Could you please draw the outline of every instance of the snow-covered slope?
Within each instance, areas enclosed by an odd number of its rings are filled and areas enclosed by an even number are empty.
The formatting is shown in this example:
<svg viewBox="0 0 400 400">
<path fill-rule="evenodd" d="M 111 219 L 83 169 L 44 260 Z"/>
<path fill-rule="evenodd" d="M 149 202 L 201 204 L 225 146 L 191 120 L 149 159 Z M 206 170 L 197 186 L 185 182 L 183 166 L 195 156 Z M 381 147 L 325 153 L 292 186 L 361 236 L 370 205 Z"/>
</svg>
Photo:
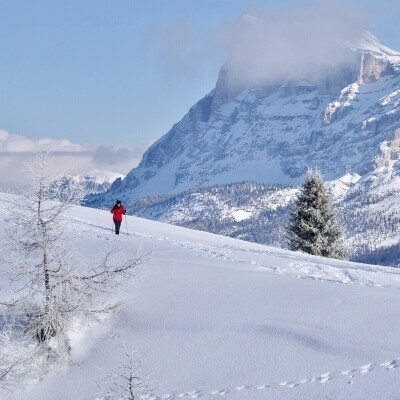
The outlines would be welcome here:
<svg viewBox="0 0 400 400">
<path fill-rule="evenodd" d="M 145 197 L 126 203 L 128 213 L 141 217 L 255 242 L 286 248 L 285 228 L 289 211 L 298 192 L 298 187 L 279 185 L 268 185 L 252 182 L 240 182 L 235 184 L 218 185 L 196 188 L 177 194 Z M 400 265 L 400 246 L 397 245 L 400 234 L 400 212 L 398 172 L 400 165 L 394 158 L 396 154 L 400 154 L 398 146 L 389 141 L 383 146 L 386 156 L 377 158 L 379 166 L 371 172 L 362 176 L 355 173 L 346 175 L 336 180 L 326 182 L 327 190 L 334 202 L 338 216 L 345 228 L 345 242 L 349 252 L 350 259 L 370 263 L 384 265 Z"/>
<path fill-rule="evenodd" d="M 180 122 L 174 125 L 170 131 L 147 150 L 139 166 L 131 171 L 122 182 L 111 189 L 108 194 L 92 199 L 91 205 L 110 203 L 114 198 L 119 197 L 126 201 L 145 196 L 181 192 L 194 187 L 245 181 L 254 181 L 270 184 L 291 184 L 300 182 L 308 166 L 319 167 L 327 180 L 337 179 L 348 173 L 364 174 L 373 170 L 375 158 L 380 151 L 380 143 L 386 140 L 392 140 L 395 129 L 400 127 L 400 54 L 383 46 L 371 34 L 366 34 L 360 41 L 352 45 L 352 62 L 335 66 L 321 74 L 310 74 L 302 79 L 271 83 L 267 85 L 236 88 L 229 87 L 229 64 L 222 68 L 215 89 L 193 106 Z"/>
<path fill-rule="evenodd" d="M 126 283 L 124 305 L 119 313 L 103 324 L 72 333 L 72 355 L 75 363 L 59 373 L 40 382 L 27 384 L 24 390 L 1 394 L 0 398 L 18 400 L 79 400 L 102 399 L 96 382 L 102 382 L 111 369 L 124 364 L 124 350 L 120 347 L 135 348 L 142 358 L 143 373 L 151 372 L 153 391 L 146 399 L 162 399 L 221 398 L 241 400 L 282 399 L 395 399 L 400 395 L 400 337 L 398 333 L 400 290 L 400 270 L 376 267 L 304 255 L 128 216 L 128 231 L 118 237 L 111 232 L 111 214 L 98 210 L 75 207 L 71 217 L 71 226 L 76 246 L 88 257 L 96 257 L 103 248 L 123 248 L 129 254 L 138 250 L 149 255 L 140 280 Z M 0 237 L 2 241 L 10 216 L 4 209 L 1 213 Z"/>
<path fill-rule="evenodd" d="M 255 242 L 286 248 L 285 229 L 288 213 L 298 192 L 298 187 L 274 186 L 251 182 L 241 182 L 236 184 L 217 185 L 193 189 L 174 195 L 150 196 L 127 203 L 128 212 L 138 216 Z M 385 143 L 382 147 L 385 152 L 377 160 L 378 167 L 371 172 L 361 177 L 357 174 L 348 174 L 336 180 L 326 182 L 328 192 L 334 201 L 338 216 L 345 228 L 345 241 L 351 259 L 382 265 L 400 265 L 400 248 L 397 244 L 400 233 L 400 204 L 399 200 L 400 184 L 398 176 L 400 168 L 400 161 L 394 159 L 400 154 L 399 144 L 394 141 Z"/>
</svg>

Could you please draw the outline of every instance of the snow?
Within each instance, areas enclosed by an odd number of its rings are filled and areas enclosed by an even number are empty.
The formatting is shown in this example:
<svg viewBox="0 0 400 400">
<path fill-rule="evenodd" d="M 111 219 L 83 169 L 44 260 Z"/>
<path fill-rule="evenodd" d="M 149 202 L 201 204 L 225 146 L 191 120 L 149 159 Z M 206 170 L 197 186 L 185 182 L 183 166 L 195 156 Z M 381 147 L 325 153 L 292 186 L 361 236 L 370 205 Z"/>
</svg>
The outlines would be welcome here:
<svg viewBox="0 0 400 400">
<path fill-rule="evenodd" d="M 124 362 L 124 352 L 120 346 L 136 349 L 142 360 L 143 372 L 151 372 L 153 391 L 148 399 L 226 398 L 232 400 L 272 399 L 277 400 L 304 399 L 394 399 L 400 396 L 400 338 L 398 334 L 400 290 L 400 269 L 371 266 L 310 256 L 128 216 L 123 235 L 117 236 L 112 233 L 111 215 L 107 212 L 75 206 L 71 218 L 71 229 L 76 245 L 88 258 L 100 257 L 104 248 L 120 247 L 128 254 L 148 254 L 141 278 L 123 288 L 125 302 L 119 313 L 101 324 L 84 328 L 76 327 L 71 339 L 73 363 L 62 371 L 11 395 L 0 392 L 0 399 L 27 400 L 73 400 L 101 399 L 96 382 L 101 382 L 110 371 Z M 0 238 L 4 237 L 10 215 L 0 206 Z M 0 280 L 2 294 L 6 283 Z M 0 195 L 0 204 L 5 197 Z"/>
<path fill-rule="evenodd" d="M 383 98 L 381 104 L 383 106 L 385 106 L 389 104 L 392 100 L 394 98 L 400 95 L 400 90 L 396 90 L 391 93 Z"/>
<path fill-rule="evenodd" d="M 232 211 L 232 215 L 237 223 L 238 222 L 239 222 L 247 219 L 251 217 L 252 213 L 247 211 L 241 210 L 234 210 L 236 211 Z"/>
<path fill-rule="evenodd" d="M 112 182 L 116 180 L 118 178 L 124 179 L 125 175 L 121 174 L 121 173 L 103 170 L 96 169 L 92 169 L 87 172 L 87 176 L 92 177 L 95 179 L 96 183 L 103 184 L 101 183 L 108 182 Z"/>
<path fill-rule="evenodd" d="M 372 33 L 368 32 L 364 32 L 356 42 L 349 45 L 352 49 L 361 49 L 365 51 L 370 51 L 377 55 L 381 55 L 385 57 L 392 62 L 400 64 L 400 53 L 385 46 L 380 43 L 379 39 L 375 37 Z"/>
<path fill-rule="evenodd" d="M 350 188 L 354 186 L 362 177 L 356 173 L 348 173 L 337 180 L 326 182 L 326 186 L 328 190 L 328 192 L 335 200 L 343 198 L 348 192 Z"/>
<path fill-rule="evenodd" d="M 86 179 L 90 179 L 91 180 L 95 183 L 101 185 L 108 182 L 108 183 L 112 183 L 114 181 L 119 178 L 124 179 L 125 175 L 115 172 L 96 169 L 91 169 L 85 174 L 81 175 L 77 175 L 71 176 L 71 180 L 72 179 L 77 182 L 81 182 Z"/>
</svg>

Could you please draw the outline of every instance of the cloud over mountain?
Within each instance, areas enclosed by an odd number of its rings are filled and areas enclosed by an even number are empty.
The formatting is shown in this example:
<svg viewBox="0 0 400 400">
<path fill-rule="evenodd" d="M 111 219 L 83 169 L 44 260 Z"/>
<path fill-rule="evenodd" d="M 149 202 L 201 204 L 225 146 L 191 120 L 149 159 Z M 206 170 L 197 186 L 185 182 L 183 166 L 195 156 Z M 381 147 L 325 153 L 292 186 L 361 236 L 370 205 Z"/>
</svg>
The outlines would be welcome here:
<svg viewBox="0 0 400 400">
<path fill-rule="evenodd" d="M 364 22 L 368 19 L 367 11 L 356 9 L 337 1 L 329 2 L 306 2 L 301 6 L 296 6 L 271 10 L 260 8 L 253 9 L 231 24 L 222 35 L 222 44 L 225 48 L 227 53 L 227 60 L 226 65 L 231 83 L 242 85 L 267 83 L 273 81 L 290 78 L 301 78 L 306 73 L 312 72 L 317 73 L 344 63 L 352 62 L 352 54 L 344 48 L 346 44 L 355 40 L 365 28 Z"/>
<path fill-rule="evenodd" d="M 52 160 L 55 167 L 62 172 L 70 174 L 84 174 L 94 170 L 105 170 L 125 174 L 139 163 L 143 151 L 148 147 L 149 143 L 140 144 L 134 148 L 106 146 L 92 146 L 73 143 L 66 139 L 60 139 L 44 138 L 32 139 L 22 135 L 11 133 L 5 130 L 0 130 L 0 170 L 6 172 L 0 175 L 0 186 L 2 189 L 11 188 L 16 185 L 23 185 L 27 183 L 24 171 L 24 167 L 25 163 L 33 161 L 36 153 L 40 151 L 50 151 Z"/>
</svg>

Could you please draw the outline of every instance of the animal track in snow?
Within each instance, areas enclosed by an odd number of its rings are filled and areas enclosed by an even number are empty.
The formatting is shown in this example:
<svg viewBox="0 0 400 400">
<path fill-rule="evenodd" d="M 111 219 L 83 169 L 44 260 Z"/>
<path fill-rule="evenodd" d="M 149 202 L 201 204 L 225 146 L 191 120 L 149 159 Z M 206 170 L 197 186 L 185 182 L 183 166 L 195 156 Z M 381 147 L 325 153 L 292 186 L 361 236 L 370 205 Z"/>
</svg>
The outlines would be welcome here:
<svg viewBox="0 0 400 400">
<path fill-rule="evenodd" d="M 259 390 L 264 390 L 270 387 L 270 385 L 259 385 L 261 386 L 257 386 L 256 389 Z M 251 388 L 248 386 L 246 386 L 246 388 Z"/>
<path fill-rule="evenodd" d="M 122 232 L 123 236 L 138 237 L 167 242 L 174 246 L 205 253 L 212 258 L 217 258 L 234 263 L 242 263 L 263 268 L 267 270 L 281 275 L 285 275 L 300 279 L 315 279 L 323 282 L 326 281 L 335 282 L 343 284 L 355 284 L 364 286 L 384 288 L 400 288 L 400 273 L 385 268 L 385 274 L 391 277 L 394 283 L 389 285 L 381 283 L 382 271 L 374 268 L 370 269 L 356 268 L 345 268 L 332 265 L 333 260 L 329 260 L 329 264 L 322 259 L 317 262 L 307 259 L 305 255 L 304 261 L 298 261 L 299 254 L 286 252 L 283 255 L 282 250 L 270 248 L 251 248 L 247 249 L 238 245 L 207 245 L 203 243 L 198 243 L 194 241 L 180 240 L 175 240 L 165 236 L 153 236 L 136 232 Z M 115 237 L 110 238 L 113 233 L 113 227 L 100 224 L 96 224 L 90 221 L 77 218 L 73 218 L 73 226 L 89 233 L 93 234 L 94 231 L 104 238 L 105 233 L 109 239 L 115 240 Z M 240 256 L 240 254 L 249 255 L 249 251 L 253 254 L 269 256 L 276 256 L 287 259 L 287 264 L 284 268 L 272 265 L 266 265 L 249 257 Z"/>
<path fill-rule="evenodd" d="M 364 374 L 369 372 L 374 369 L 374 364 L 371 363 L 360 367 L 360 374 Z"/>
<path fill-rule="evenodd" d="M 395 360 L 391 360 L 383 363 L 379 365 L 387 369 L 391 369 L 398 368 L 399 366 L 398 361 L 400 359 Z"/>
<path fill-rule="evenodd" d="M 211 396 L 215 396 L 220 395 L 218 396 L 223 396 L 230 393 L 231 392 L 227 389 L 222 389 L 220 390 L 213 390 L 209 392 Z"/>
<path fill-rule="evenodd" d="M 189 391 L 178 394 L 168 394 L 158 397 L 141 397 L 142 399 L 173 400 L 183 398 L 189 398 L 210 397 L 215 398 L 219 396 L 225 396 L 235 392 L 256 391 L 265 391 L 271 388 L 283 388 L 294 389 L 304 384 L 325 384 L 334 379 L 343 378 L 347 379 L 347 384 L 354 384 L 355 379 L 365 375 L 377 368 L 383 368 L 387 370 L 391 370 L 399 367 L 400 357 L 380 363 L 369 363 L 361 366 L 355 369 L 349 369 L 338 372 L 327 372 L 315 377 L 289 381 L 289 380 L 278 382 L 280 383 L 268 383 L 261 385 L 241 385 L 232 390 L 228 389 L 218 389 L 206 391 L 199 390 Z"/>
</svg>

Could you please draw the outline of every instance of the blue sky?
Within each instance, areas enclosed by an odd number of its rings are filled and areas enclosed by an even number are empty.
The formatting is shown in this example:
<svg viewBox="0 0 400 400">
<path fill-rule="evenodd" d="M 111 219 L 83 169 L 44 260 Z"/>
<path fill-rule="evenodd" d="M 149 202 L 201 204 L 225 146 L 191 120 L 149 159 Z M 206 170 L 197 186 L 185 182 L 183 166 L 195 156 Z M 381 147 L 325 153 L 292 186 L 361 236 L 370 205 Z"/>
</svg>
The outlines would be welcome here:
<svg viewBox="0 0 400 400">
<path fill-rule="evenodd" d="M 0 65 L 0 128 L 35 140 L 45 137 L 56 139 L 66 138 L 75 143 L 96 146 L 102 145 L 136 148 L 136 156 L 151 142 L 167 132 L 195 102 L 212 89 L 216 82 L 218 71 L 226 55 L 217 42 L 222 31 L 250 7 L 279 8 L 290 10 L 293 5 L 300 6 L 308 1 L 284 0 L 114 0 L 0 0 L 0 47 L 2 54 Z M 353 6 L 352 12 L 363 14 L 366 26 L 388 46 L 400 51 L 400 8 L 398 0 L 369 1 L 363 0 L 349 0 L 341 3 Z"/>
</svg>

